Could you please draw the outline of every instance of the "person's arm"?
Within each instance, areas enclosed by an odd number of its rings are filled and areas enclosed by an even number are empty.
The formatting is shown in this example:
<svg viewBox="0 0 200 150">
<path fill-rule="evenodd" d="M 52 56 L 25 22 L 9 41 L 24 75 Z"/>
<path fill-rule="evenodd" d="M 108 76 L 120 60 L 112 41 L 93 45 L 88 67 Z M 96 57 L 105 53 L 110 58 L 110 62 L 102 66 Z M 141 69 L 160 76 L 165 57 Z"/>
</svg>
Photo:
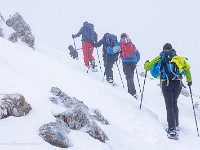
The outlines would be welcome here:
<svg viewBox="0 0 200 150">
<path fill-rule="evenodd" d="M 152 62 L 146 61 L 144 67 L 144 68 L 146 71 L 150 71 L 154 64 L 158 59 L 160 59 L 161 56 L 158 56 L 151 61 Z"/>
<path fill-rule="evenodd" d="M 140 54 L 138 50 L 136 48 L 136 52 L 137 62 L 138 63 L 140 59 Z"/>
<path fill-rule="evenodd" d="M 92 43 L 92 46 L 95 47 L 99 47 L 104 43 L 104 39 L 102 39 L 97 43 Z"/>
<path fill-rule="evenodd" d="M 97 42 L 98 37 L 96 32 L 94 32 L 94 43 L 98 43 Z"/>
<path fill-rule="evenodd" d="M 186 78 L 187 82 L 191 82 L 192 80 L 191 73 L 189 69 L 187 70 L 185 70 L 186 76 Z"/>
<path fill-rule="evenodd" d="M 72 37 L 72 38 L 76 38 L 80 36 L 81 35 L 83 31 L 83 27 L 82 27 L 77 34 L 73 34 Z"/>
</svg>

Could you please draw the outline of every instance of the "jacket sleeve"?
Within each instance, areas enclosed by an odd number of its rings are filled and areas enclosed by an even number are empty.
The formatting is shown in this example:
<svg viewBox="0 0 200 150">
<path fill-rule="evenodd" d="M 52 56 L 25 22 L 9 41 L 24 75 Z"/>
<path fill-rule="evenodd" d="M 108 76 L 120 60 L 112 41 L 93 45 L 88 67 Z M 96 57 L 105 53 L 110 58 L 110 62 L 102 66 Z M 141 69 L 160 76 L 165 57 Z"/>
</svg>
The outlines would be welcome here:
<svg viewBox="0 0 200 150">
<path fill-rule="evenodd" d="M 97 43 L 98 37 L 96 32 L 94 32 L 94 42 Z"/>
<path fill-rule="evenodd" d="M 150 71 L 154 64 L 161 56 L 158 56 L 155 58 L 150 62 L 146 62 L 144 66 L 144 68 L 146 71 Z"/>
<path fill-rule="evenodd" d="M 187 82 L 191 82 L 192 80 L 191 73 L 189 69 L 187 70 L 185 70 L 186 76 L 186 78 Z"/>
<path fill-rule="evenodd" d="M 76 38 L 80 36 L 83 32 L 83 27 L 82 27 L 77 34 L 74 35 L 74 38 Z"/>
<path fill-rule="evenodd" d="M 140 59 L 140 54 L 138 50 L 136 48 L 136 52 L 137 62 L 138 63 Z"/>
<path fill-rule="evenodd" d="M 102 39 L 97 43 L 92 43 L 92 46 L 96 47 L 100 47 L 104 42 L 104 39 Z"/>
</svg>

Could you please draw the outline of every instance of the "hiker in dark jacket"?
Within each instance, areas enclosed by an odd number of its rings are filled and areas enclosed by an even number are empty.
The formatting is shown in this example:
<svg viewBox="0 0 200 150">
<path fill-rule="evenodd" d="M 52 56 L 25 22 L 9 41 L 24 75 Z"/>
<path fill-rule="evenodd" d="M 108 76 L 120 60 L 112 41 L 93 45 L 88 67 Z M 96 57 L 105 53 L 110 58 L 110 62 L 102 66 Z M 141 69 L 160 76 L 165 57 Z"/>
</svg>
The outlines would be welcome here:
<svg viewBox="0 0 200 150">
<path fill-rule="evenodd" d="M 135 86 L 134 83 L 134 71 L 136 67 L 136 65 L 139 61 L 140 59 L 140 55 L 139 51 L 135 48 L 135 53 L 134 57 L 129 58 L 125 58 L 124 56 L 124 52 L 122 48 L 122 41 L 126 40 L 128 44 L 128 42 L 131 40 L 127 37 L 129 36 L 125 33 L 123 33 L 122 35 L 121 33 L 121 38 L 119 43 L 117 43 L 117 44 L 113 49 L 114 53 L 118 52 L 122 52 L 121 55 L 122 53 L 121 57 L 123 65 L 123 71 L 126 77 L 128 89 L 128 93 L 130 93 L 133 97 L 137 99 L 139 98 L 136 92 Z M 136 47 L 133 45 L 132 43 L 133 47 Z"/>
<path fill-rule="evenodd" d="M 160 71 L 161 73 L 160 77 L 162 85 L 161 84 L 162 90 L 162 91 L 165 101 L 167 113 L 168 130 L 168 134 L 173 137 L 176 137 L 177 133 L 176 131 L 178 127 L 179 123 L 179 111 L 177 103 L 178 98 L 182 89 L 182 76 L 183 75 L 179 74 L 180 70 L 180 68 L 176 70 L 175 74 L 173 79 L 170 79 L 170 73 L 167 74 L 169 75 L 165 75 L 164 72 L 166 72 L 167 69 L 164 68 L 164 66 L 167 63 L 165 59 L 161 60 L 161 69 Z M 176 50 L 172 49 L 172 45 L 170 43 L 166 43 L 163 47 L 163 52 L 158 56 L 151 61 L 152 62 L 146 61 L 146 62 L 144 66 L 144 69 L 148 71 L 151 70 L 151 69 L 157 61 L 161 59 L 163 55 L 168 57 L 169 59 L 169 55 L 166 55 L 170 53 L 170 52 L 174 54 L 175 56 L 172 57 L 172 58 L 171 62 L 175 62 L 176 61 L 172 61 L 177 59 L 179 60 L 181 59 L 186 62 L 183 64 L 187 65 L 183 67 L 185 72 L 186 78 L 188 83 L 188 87 L 192 85 L 192 80 L 190 71 L 190 67 L 184 59 L 186 58 L 179 56 L 178 57 L 175 53 L 175 51 Z M 178 62 L 176 64 L 178 67 Z M 175 68 L 175 65 L 174 67 L 171 68 Z M 183 71 L 182 69 L 181 73 Z"/>
<path fill-rule="evenodd" d="M 109 33 L 105 33 L 102 39 L 97 43 L 95 43 L 91 44 L 95 47 L 101 47 L 99 46 L 103 45 L 103 51 L 102 49 L 103 55 L 104 64 L 105 70 L 106 79 L 109 83 L 113 83 L 113 72 L 112 70 L 114 62 L 116 61 L 118 57 L 118 53 L 114 54 L 110 54 L 107 52 L 108 42 L 107 40 L 106 42 L 107 36 L 108 38 Z"/>
<path fill-rule="evenodd" d="M 93 56 L 93 52 L 94 48 L 91 44 L 92 43 L 96 43 L 97 41 L 97 35 L 93 28 L 93 24 L 92 27 L 92 28 L 90 32 L 93 32 L 91 33 L 87 33 L 86 29 L 84 32 L 84 26 L 85 26 L 90 23 L 86 22 L 84 22 L 83 25 L 77 34 L 72 34 L 72 37 L 73 39 L 80 36 L 82 33 L 82 47 L 84 58 L 85 66 L 88 67 L 89 67 L 89 62 L 90 62 L 93 69 L 95 69 L 95 60 Z M 89 34 L 92 34 L 92 36 L 88 37 Z"/>
</svg>

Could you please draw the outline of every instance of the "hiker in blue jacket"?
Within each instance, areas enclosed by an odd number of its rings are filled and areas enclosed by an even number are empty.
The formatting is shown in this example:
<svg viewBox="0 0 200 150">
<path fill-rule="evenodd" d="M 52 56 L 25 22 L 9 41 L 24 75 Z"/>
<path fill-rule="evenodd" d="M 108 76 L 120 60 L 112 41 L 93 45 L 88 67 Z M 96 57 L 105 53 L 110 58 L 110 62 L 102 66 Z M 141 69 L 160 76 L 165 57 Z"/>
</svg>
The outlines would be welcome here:
<svg viewBox="0 0 200 150">
<path fill-rule="evenodd" d="M 105 71 L 106 78 L 109 83 L 113 83 L 113 72 L 112 70 L 114 62 L 116 61 L 118 57 L 118 53 L 112 54 L 111 54 L 107 52 L 107 48 L 109 45 L 109 36 L 112 35 L 110 36 L 115 36 L 116 38 L 114 42 L 114 46 L 113 44 L 114 47 L 117 42 L 117 37 L 114 35 L 107 33 L 105 33 L 102 39 L 97 43 L 93 43 L 91 44 L 95 47 L 101 47 L 99 46 L 103 45 L 103 56 Z"/>
<path fill-rule="evenodd" d="M 126 33 L 122 33 L 124 34 L 121 34 L 121 38 L 120 42 L 116 44 L 116 45 L 113 49 L 114 53 L 119 52 L 121 52 L 121 57 L 123 65 L 123 71 L 126 77 L 128 89 L 128 93 L 129 93 L 134 97 L 137 99 L 138 99 L 138 94 L 137 96 L 136 91 L 134 83 L 134 71 L 136 67 L 136 64 L 139 62 L 140 58 L 140 54 L 139 52 L 132 43 L 127 34 Z"/>
<path fill-rule="evenodd" d="M 84 58 L 85 65 L 86 67 L 90 67 L 91 66 L 93 70 L 93 71 L 97 71 L 95 67 L 95 60 L 93 56 L 93 52 L 94 48 L 91 44 L 95 42 L 97 42 L 97 35 L 95 31 L 94 30 L 94 25 L 90 23 L 88 23 L 87 21 L 83 23 L 83 27 L 81 27 L 81 28 L 77 34 L 72 34 L 72 37 L 73 39 L 79 37 L 82 33 L 82 47 Z M 89 61 L 90 63 L 92 65 L 89 65 Z"/>
</svg>

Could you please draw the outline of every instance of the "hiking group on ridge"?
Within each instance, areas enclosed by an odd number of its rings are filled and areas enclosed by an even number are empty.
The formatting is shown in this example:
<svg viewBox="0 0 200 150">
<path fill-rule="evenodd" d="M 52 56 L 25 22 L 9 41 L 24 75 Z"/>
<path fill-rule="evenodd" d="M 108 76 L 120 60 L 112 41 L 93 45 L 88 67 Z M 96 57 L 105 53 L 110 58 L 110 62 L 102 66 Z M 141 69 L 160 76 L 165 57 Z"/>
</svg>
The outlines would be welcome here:
<svg viewBox="0 0 200 150">
<path fill-rule="evenodd" d="M 113 73 L 112 69 L 115 61 L 117 65 L 118 56 L 120 55 L 122 61 L 123 69 L 126 78 L 128 90 L 128 93 L 132 95 L 134 98 L 138 99 L 139 96 L 136 92 L 134 81 L 134 73 L 136 66 L 140 59 L 140 53 L 126 33 L 122 33 L 119 43 L 115 34 L 105 33 L 102 39 L 97 42 L 97 35 L 94 29 L 94 25 L 84 21 L 83 26 L 77 34 L 72 34 L 73 39 L 81 35 L 82 33 L 82 47 L 84 58 L 85 66 L 94 70 L 94 71 L 98 71 L 95 67 L 95 60 L 93 54 L 94 47 L 99 47 L 103 45 L 103 49 L 102 51 L 105 70 L 104 75 L 109 83 L 113 83 Z M 189 88 L 192 84 L 192 80 L 190 70 L 190 65 L 186 61 L 188 60 L 185 58 L 177 55 L 175 51 L 170 43 L 166 43 L 163 47 L 163 49 L 159 56 L 155 58 L 150 62 L 146 61 L 144 65 L 145 72 L 149 71 L 154 78 L 160 79 L 162 92 L 164 97 L 166 107 L 167 115 L 168 129 L 167 127 L 168 138 L 176 139 L 178 135 L 177 133 L 179 125 L 179 111 L 177 103 L 183 85 L 182 82 L 183 75 L 185 75 Z M 143 91 L 142 96 L 143 98 Z M 142 103 L 142 97 L 141 100 Z"/>
</svg>

